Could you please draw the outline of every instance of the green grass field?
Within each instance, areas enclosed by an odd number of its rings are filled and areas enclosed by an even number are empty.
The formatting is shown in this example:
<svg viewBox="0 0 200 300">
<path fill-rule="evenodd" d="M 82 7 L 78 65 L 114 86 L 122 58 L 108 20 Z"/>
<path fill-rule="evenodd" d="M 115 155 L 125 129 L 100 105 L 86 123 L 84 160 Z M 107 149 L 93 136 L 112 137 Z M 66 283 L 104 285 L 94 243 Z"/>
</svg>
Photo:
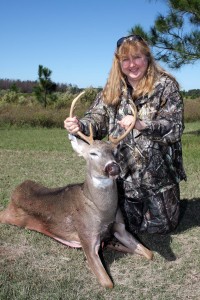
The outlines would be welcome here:
<svg viewBox="0 0 200 300">
<path fill-rule="evenodd" d="M 82 250 L 70 249 L 39 233 L 7 225 L 0 224 L 0 299 L 35 300 L 107 299 L 112 300 L 116 299 L 167 300 L 181 299 L 195 300 L 199 299 L 200 291 L 199 283 L 200 277 L 200 232 L 199 228 L 200 222 L 200 122 L 187 123 L 183 138 L 183 150 L 185 167 L 188 178 L 187 182 L 181 182 L 181 219 L 177 230 L 172 234 L 161 236 L 140 235 L 140 239 L 150 248 L 154 251 L 154 260 L 150 262 L 141 257 L 128 255 L 105 250 L 104 255 L 105 263 L 115 285 L 113 290 L 107 290 L 100 287 L 96 279 L 88 269 Z M 65 185 L 69 183 L 83 181 L 84 177 L 85 163 L 83 159 L 79 158 L 72 150 L 65 131 L 61 129 L 14 129 L 0 129 L 1 136 L 0 143 L 0 209 L 4 208 L 8 203 L 11 192 L 16 185 L 28 178 L 40 182 L 49 187 L 55 187 Z"/>
</svg>

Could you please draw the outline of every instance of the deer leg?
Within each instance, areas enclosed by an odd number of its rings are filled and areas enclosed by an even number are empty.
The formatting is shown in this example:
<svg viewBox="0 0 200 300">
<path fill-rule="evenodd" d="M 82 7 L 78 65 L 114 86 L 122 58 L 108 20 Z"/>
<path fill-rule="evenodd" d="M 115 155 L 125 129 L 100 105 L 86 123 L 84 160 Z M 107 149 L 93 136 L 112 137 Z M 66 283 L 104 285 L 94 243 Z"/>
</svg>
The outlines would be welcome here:
<svg viewBox="0 0 200 300">
<path fill-rule="evenodd" d="M 133 251 L 125 246 L 117 240 L 116 241 L 112 240 L 108 242 L 105 246 L 105 248 L 109 249 L 110 250 L 118 251 L 120 252 L 133 254 Z"/>
<path fill-rule="evenodd" d="M 31 230 L 33 230 L 44 234 L 52 238 L 54 238 L 54 237 L 51 233 L 46 230 L 44 224 L 39 220 L 33 216 L 29 215 L 27 212 L 22 209 L 18 207 L 12 202 L 10 202 L 8 206 L 5 210 L 0 212 L 0 223 L 13 225 Z"/>
<path fill-rule="evenodd" d="M 134 238 L 133 235 L 128 232 L 125 228 L 125 226 L 122 214 L 120 209 L 118 209 L 116 217 L 116 220 L 113 226 L 113 233 L 116 238 L 129 250 L 125 251 L 131 253 L 135 253 L 143 256 L 147 258 L 148 259 L 152 259 L 153 257 L 153 253 L 145 247 Z M 120 247 L 117 248 L 120 249 Z"/>
<path fill-rule="evenodd" d="M 107 273 L 103 265 L 99 256 L 100 241 L 100 237 L 95 238 L 97 239 L 92 239 L 92 240 L 87 237 L 84 241 L 82 237 L 81 240 L 81 242 L 85 255 L 87 259 L 88 265 L 91 270 L 97 278 L 99 282 L 101 285 L 102 286 L 106 288 L 113 288 L 113 283 Z"/>
<path fill-rule="evenodd" d="M 21 227 L 25 227 L 26 223 L 27 215 L 22 209 L 13 204 L 13 202 L 10 202 L 7 208 L 4 210 L 0 212 L 0 223 L 8 224 L 13 225 L 15 225 Z"/>
<path fill-rule="evenodd" d="M 13 225 L 20 227 L 26 228 L 32 230 L 38 231 L 43 233 L 46 234 L 43 229 L 44 226 L 43 225 L 39 220 L 32 216 L 22 209 L 18 207 L 12 202 L 10 202 L 10 203 L 6 209 L 4 211 L 0 212 L 0 223 L 8 224 Z"/>
</svg>

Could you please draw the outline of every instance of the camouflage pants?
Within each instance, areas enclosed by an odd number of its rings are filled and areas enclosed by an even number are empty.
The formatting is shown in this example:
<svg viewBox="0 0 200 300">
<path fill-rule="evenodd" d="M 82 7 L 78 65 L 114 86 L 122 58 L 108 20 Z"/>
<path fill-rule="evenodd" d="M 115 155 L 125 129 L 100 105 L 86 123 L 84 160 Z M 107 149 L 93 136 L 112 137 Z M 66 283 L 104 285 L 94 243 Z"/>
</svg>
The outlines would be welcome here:
<svg viewBox="0 0 200 300">
<path fill-rule="evenodd" d="M 164 234 L 169 232 L 175 229 L 178 223 L 179 217 L 179 212 L 180 194 L 179 185 L 177 184 L 172 187 L 168 189 L 163 192 L 157 193 L 143 199 L 139 200 L 128 198 L 119 191 L 119 205 L 122 211 L 125 221 L 126 226 L 129 231 L 133 233 L 145 232 L 152 233 L 157 233 Z"/>
</svg>

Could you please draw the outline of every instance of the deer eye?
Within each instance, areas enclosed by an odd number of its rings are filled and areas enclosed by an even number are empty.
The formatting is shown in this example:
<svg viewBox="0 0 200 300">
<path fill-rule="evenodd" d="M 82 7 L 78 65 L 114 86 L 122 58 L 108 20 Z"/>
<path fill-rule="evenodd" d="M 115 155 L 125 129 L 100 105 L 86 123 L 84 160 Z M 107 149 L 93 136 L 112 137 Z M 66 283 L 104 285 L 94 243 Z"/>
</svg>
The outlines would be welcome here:
<svg viewBox="0 0 200 300">
<path fill-rule="evenodd" d="M 94 152 L 90 152 L 90 155 L 93 156 L 98 156 L 98 154 Z"/>
</svg>

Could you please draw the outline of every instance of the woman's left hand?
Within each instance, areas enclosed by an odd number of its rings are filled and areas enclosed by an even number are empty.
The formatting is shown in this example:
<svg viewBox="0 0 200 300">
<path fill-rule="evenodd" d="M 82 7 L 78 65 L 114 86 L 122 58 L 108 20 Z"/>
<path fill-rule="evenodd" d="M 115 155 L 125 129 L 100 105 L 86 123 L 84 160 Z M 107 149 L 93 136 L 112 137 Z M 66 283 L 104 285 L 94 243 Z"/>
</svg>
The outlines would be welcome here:
<svg viewBox="0 0 200 300">
<path fill-rule="evenodd" d="M 117 122 L 120 126 L 126 130 L 127 130 L 132 123 L 133 123 L 134 119 L 135 118 L 131 115 L 126 115 L 123 119 Z"/>
<path fill-rule="evenodd" d="M 136 129 L 139 131 L 140 131 L 146 128 L 146 126 L 145 122 L 139 119 L 137 119 L 134 127 Z"/>
<path fill-rule="evenodd" d="M 120 126 L 126 130 L 127 130 L 134 120 L 134 117 L 132 115 L 128 115 L 126 116 L 121 120 L 117 122 Z M 141 130 L 146 128 L 146 125 L 142 120 L 138 119 L 137 118 L 134 128 L 140 131 Z"/>
</svg>

